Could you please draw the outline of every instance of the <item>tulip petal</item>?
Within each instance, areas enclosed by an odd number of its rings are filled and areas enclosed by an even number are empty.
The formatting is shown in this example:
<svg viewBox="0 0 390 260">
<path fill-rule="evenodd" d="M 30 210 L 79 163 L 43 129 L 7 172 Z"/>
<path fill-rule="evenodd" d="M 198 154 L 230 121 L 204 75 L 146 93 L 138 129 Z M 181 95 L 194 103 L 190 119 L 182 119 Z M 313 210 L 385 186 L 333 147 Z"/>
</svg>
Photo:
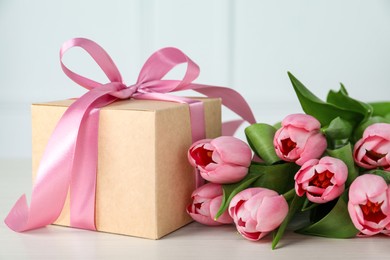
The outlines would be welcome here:
<svg viewBox="0 0 390 260">
<path fill-rule="evenodd" d="M 301 184 L 298 184 L 296 181 L 295 183 L 295 187 L 294 185 L 296 193 L 296 194 L 301 197 L 306 193 L 306 190 L 302 188 Z"/>
<path fill-rule="evenodd" d="M 298 165 L 302 165 L 307 161 L 311 159 L 315 159 L 318 158 L 323 154 L 327 147 L 327 144 L 326 139 L 321 133 L 317 133 L 310 136 L 307 140 L 300 157 L 296 162 Z"/>
<path fill-rule="evenodd" d="M 288 205 L 286 201 L 283 196 L 274 196 L 272 197 L 265 197 L 262 202 L 261 206 L 257 212 L 257 225 L 256 229 L 261 232 L 269 232 L 279 227 L 287 215 L 288 211 Z"/>
<path fill-rule="evenodd" d="M 243 226 L 243 229 L 247 232 L 253 233 L 258 232 L 260 231 L 256 229 L 257 225 L 257 221 L 255 219 L 251 218 L 250 218 L 246 220 L 245 226 Z"/>
<path fill-rule="evenodd" d="M 257 241 L 259 240 L 268 234 L 268 233 L 255 232 L 251 233 L 252 232 L 246 232 L 243 228 L 239 227 L 237 227 L 238 232 L 245 238 L 251 241 Z"/>
<path fill-rule="evenodd" d="M 203 185 L 200 187 L 194 190 L 194 191 L 191 196 L 194 197 L 196 197 L 195 196 L 209 199 L 214 198 L 223 194 L 222 186 L 221 185 L 213 183 L 208 183 L 204 185 Z"/>
<path fill-rule="evenodd" d="M 344 184 L 341 186 L 331 186 L 327 188 L 321 196 L 320 198 L 322 199 L 323 203 L 331 201 L 339 197 L 343 192 L 345 188 Z"/>
<path fill-rule="evenodd" d="M 221 205 L 222 201 L 222 196 L 219 196 L 211 200 L 210 205 L 210 215 L 212 219 L 214 219 Z M 227 224 L 233 223 L 233 219 L 232 219 L 227 211 L 225 211 L 216 221 L 220 223 Z"/>
<path fill-rule="evenodd" d="M 321 127 L 320 123 L 317 119 L 310 115 L 304 114 L 291 114 L 284 118 L 282 122 L 282 126 L 287 126 L 292 125 L 296 127 L 306 129 L 304 130 L 310 131 L 318 129 Z"/>
<path fill-rule="evenodd" d="M 197 165 L 196 160 L 192 157 L 191 152 L 207 144 L 212 140 L 210 139 L 202 139 L 192 144 L 187 153 L 188 160 L 193 167 L 196 167 Z"/>
<path fill-rule="evenodd" d="M 215 149 L 218 153 L 218 156 L 222 162 L 236 165 L 240 166 L 249 167 L 252 157 L 252 153 L 250 147 L 246 143 L 239 139 L 234 137 L 228 136 L 222 136 L 212 140 L 211 143 Z"/>
<path fill-rule="evenodd" d="M 324 188 L 320 188 L 315 186 L 308 186 L 306 189 L 306 191 L 314 196 L 315 195 L 320 196 L 324 193 L 325 189 Z"/>
<path fill-rule="evenodd" d="M 214 183 L 221 184 L 226 184 L 233 183 L 237 182 L 241 180 L 246 176 L 248 172 L 248 168 L 239 166 L 235 166 L 226 164 L 222 165 L 219 165 L 215 170 L 207 171 L 207 166 L 205 171 L 201 170 L 200 171 L 200 175 L 206 180 Z"/>
<path fill-rule="evenodd" d="M 287 128 L 281 128 L 275 133 L 274 142 L 275 151 L 277 155 L 277 156 L 283 160 L 292 162 L 299 158 L 299 154 L 297 153 L 296 149 L 292 149 L 290 152 L 286 153 L 287 152 L 283 150 L 282 140 L 289 139 L 290 139 L 290 136 Z"/>
<path fill-rule="evenodd" d="M 242 201 L 246 201 L 251 198 L 251 197 L 259 192 L 258 188 L 249 188 L 240 192 L 234 196 L 230 203 L 229 208 L 237 206 L 238 202 Z"/>
<path fill-rule="evenodd" d="M 349 194 L 349 201 L 353 204 L 362 204 L 362 205 L 366 204 L 367 198 L 371 200 L 380 195 L 387 192 L 388 187 L 386 183 L 382 177 L 376 175 L 370 174 L 365 174 L 356 178 L 350 187 Z"/>
<path fill-rule="evenodd" d="M 307 140 L 311 133 L 303 129 L 294 127 L 295 126 L 289 126 L 285 128 L 288 133 L 289 138 L 294 142 L 296 143 L 296 146 L 298 150 L 303 148 Z"/>
<path fill-rule="evenodd" d="M 376 123 L 371 125 L 366 128 L 363 134 L 363 138 L 366 138 L 370 136 L 379 136 L 385 139 L 390 141 L 390 124 L 384 123 Z"/>
<path fill-rule="evenodd" d="M 351 219 L 354 225 L 358 230 L 362 230 L 363 228 L 362 224 L 364 220 L 363 215 L 360 209 L 360 207 L 355 205 L 350 202 L 348 202 L 348 211 Z"/>
<path fill-rule="evenodd" d="M 374 151 L 375 151 L 380 154 L 388 154 L 390 150 L 390 141 L 383 139 L 376 145 L 375 149 L 374 147 Z"/>
<path fill-rule="evenodd" d="M 342 185 L 345 183 L 348 177 L 348 168 L 345 163 L 342 160 L 327 156 L 320 159 L 319 164 L 324 165 L 328 171 L 334 174 L 332 180 L 332 184 Z"/>
<path fill-rule="evenodd" d="M 216 221 L 209 217 L 204 216 L 199 214 L 193 214 L 195 213 L 188 212 L 188 214 L 193 218 L 191 219 L 195 220 L 195 221 L 205 225 L 214 226 L 222 225 L 222 223 Z"/>
<path fill-rule="evenodd" d="M 311 166 L 307 166 L 309 167 L 301 167 L 301 170 L 298 171 L 294 178 L 299 183 L 304 183 L 309 181 L 315 174 L 315 167 Z M 318 161 L 317 159 L 316 161 Z"/>
<path fill-rule="evenodd" d="M 345 184 L 341 184 L 343 185 L 336 185 L 327 187 L 322 195 L 322 196 L 325 200 L 327 197 L 328 201 L 330 201 L 340 196 L 343 192 L 345 188 Z"/>
</svg>

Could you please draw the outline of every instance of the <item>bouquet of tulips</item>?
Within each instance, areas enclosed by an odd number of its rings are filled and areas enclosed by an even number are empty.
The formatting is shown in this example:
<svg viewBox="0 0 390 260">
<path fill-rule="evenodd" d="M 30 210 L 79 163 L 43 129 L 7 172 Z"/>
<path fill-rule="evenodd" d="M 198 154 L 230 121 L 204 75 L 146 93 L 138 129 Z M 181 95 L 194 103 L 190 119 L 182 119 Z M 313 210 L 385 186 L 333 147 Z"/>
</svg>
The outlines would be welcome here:
<svg viewBox="0 0 390 260">
<path fill-rule="evenodd" d="M 295 231 L 302 234 L 336 238 L 364 237 L 381 233 L 390 236 L 390 102 L 365 103 L 351 98 L 342 84 L 339 91 L 330 91 L 325 102 L 318 98 L 290 73 L 288 74 L 305 114 L 290 114 L 274 126 L 261 123 L 251 125 L 245 129 L 248 144 L 234 137 L 223 136 L 212 140 L 202 140 L 193 144 L 188 151 L 188 160 L 208 183 L 194 190 L 191 203 L 186 210 L 194 220 L 206 225 L 217 225 L 234 223 L 238 231 L 244 238 L 255 241 L 273 232 L 272 249 L 274 249 L 283 235 L 287 226 L 295 216 L 299 216 L 302 225 Z"/>
</svg>

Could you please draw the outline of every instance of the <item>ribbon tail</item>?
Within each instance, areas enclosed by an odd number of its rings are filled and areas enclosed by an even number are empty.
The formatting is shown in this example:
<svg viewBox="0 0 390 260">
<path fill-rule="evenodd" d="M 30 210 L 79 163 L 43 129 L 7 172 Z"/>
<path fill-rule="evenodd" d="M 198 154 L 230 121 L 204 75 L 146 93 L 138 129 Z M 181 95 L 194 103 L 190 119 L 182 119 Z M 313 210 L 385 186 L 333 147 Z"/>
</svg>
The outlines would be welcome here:
<svg viewBox="0 0 390 260">
<path fill-rule="evenodd" d="M 236 91 L 232 89 L 224 87 L 210 86 L 198 84 L 190 84 L 193 90 L 198 92 L 209 97 L 222 98 L 222 104 L 233 111 L 238 115 L 244 120 L 251 124 L 256 123 L 256 120 L 248 104 L 244 98 Z"/>
<path fill-rule="evenodd" d="M 22 195 L 17 201 L 5 219 L 5 224 L 14 231 L 21 232 L 26 230 L 25 227 L 27 226 L 28 220 L 28 206 L 27 202 L 26 195 Z"/>
<path fill-rule="evenodd" d="M 41 161 L 33 188 L 30 207 L 28 207 L 25 195 L 20 198 L 5 219 L 5 223 L 14 231 L 21 232 L 42 227 L 51 224 L 57 219 L 61 212 L 69 189 L 72 173 L 75 155 L 80 153 L 76 149 L 78 148 L 77 143 L 79 132 L 82 127 L 85 116 L 93 107 L 100 107 L 117 99 L 108 95 L 113 89 L 108 88 L 106 89 L 95 89 L 88 92 L 70 106 L 61 118 L 49 140 Z"/>
<path fill-rule="evenodd" d="M 192 134 L 192 141 L 193 143 L 199 140 L 204 139 L 206 138 L 205 127 L 205 123 L 204 108 L 203 103 L 199 101 L 195 101 L 195 102 L 189 104 L 190 113 L 190 117 Z"/>
<path fill-rule="evenodd" d="M 240 119 L 238 120 L 236 120 L 225 122 L 222 124 L 222 135 L 225 136 L 233 136 L 242 123 L 246 121 Z"/>
<path fill-rule="evenodd" d="M 54 222 L 58 217 L 61 212 L 63 206 L 67 195 L 70 179 L 69 173 L 70 167 L 67 162 L 72 160 L 74 145 L 72 141 L 74 137 L 75 131 L 66 132 L 61 129 L 63 125 L 69 123 L 69 113 L 65 113 L 54 131 L 41 160 L 42 162 L 39 167 L 32 193 L 30 208 L 27 204 L 26 197 L 22 196 L 17 202 L 6 218 L 5 222 L 12 230 L 20 232 L 45 226 Z M 59 144 L 59 140 L 65 141 L 61 147 Z"/>
<path fill-rule="evenodd" d="M 99 109 L 92 109 L 88 116 L 85 119 L 84 126 L 79 133 L 73 165 L 70 187 L 70 224 L 72 227 L 92 230 L 96 230 L 95 221 L 95 204 L 96 186 L 97 172 L 98 150 L 98 137 L 99 115 Z"/>
</svg>

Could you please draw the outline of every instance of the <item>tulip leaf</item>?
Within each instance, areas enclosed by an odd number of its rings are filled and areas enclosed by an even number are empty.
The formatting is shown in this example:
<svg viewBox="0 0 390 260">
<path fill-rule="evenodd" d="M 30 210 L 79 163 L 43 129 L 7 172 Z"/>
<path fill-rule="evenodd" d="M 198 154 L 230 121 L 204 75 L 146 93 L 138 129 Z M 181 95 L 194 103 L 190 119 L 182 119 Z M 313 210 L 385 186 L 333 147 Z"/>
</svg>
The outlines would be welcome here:
<svg viewBox="0 0 390 260">
<path fill-rule="evenodd" d="M 256 173 L 262 176 L 254 182 L 252 186 L 257 187 L 262 187 L 274 190 L 280 194 L 284 193 L 294 187 L 294 179 L 295 173 L 299 170 L 299 166 L 294 163 L 286 163 L 273 165 L 269 166 L 270 165 L 264 165 L 256 163 L 252 163 L 249 169 L 249 173 Z"/>
<path fill-rule="evenodd" d="M 366 172 L 366 174 L 372 174 L 380 176 L 385 180 L 387 184 L 390 184 L 390 172 L 388 171 L 386 171 L 378 169 L 376 169 Z"/>
<path fill-rule="evenodd" d="M 344 140 L 348 141 L 348 140 L 352 134 L 353 130 L 353 126 L 350 122 L 339 117 L 337 117 L 331 121 L 328 127 L 324 128 L 323 133 L 327 136 L 328 146 L 330 143 L 332 147 L 336 147 L 340 145 L 340 143 L 343 145 L 345 141 Z"/>
<path fill-rule="evenodd" d="M 346 165 L 348 169 L 348 177 L 346 181 L 346 187 L 350 187 L 349 186 L 353 181 L 355 179 L 358 177 L 358 169 L 354 162 L 353 154 L 352 149 L 351 143 L 348 143 L 348 144 L 340 148 L 333 150 L 327 149 L 327 154 L 332 157 L 337 158 L 343 161 Z"/>
<path fill-rule="evenodd" d="M 317 207 L 312 209 L 310 212 L 309 222 L 306 226 L 317 222 L 324 218 L 334 207 L 336 204 L 338 200 L 339 199 L 335 199 L 326 203 L 318 204 L 317 203 Z"/>
<path fill-rule="evenodd" d="M 390 113 L 390 102 L 372 102 L 374 103 L 369 103 L 373 109 L 373 116 L 378 116 L 387 117 Z"/>
<path fill-rule="evenodd" d="M 364 130 L 369 126 L 376 123 L 390 123 L 390 118 L 388 118 L 381 116 L 374 116 L 372 117 L 371 117 L 359 124 L 355 129 L 353 136 L 353 140 L 356 141 L 362 138 Z"/>
<path fill-rule="evenodd" d="M 274 233 L 274 236 L 272 242 L 272 249 L 275 249 L 277 245 L 282 237 L 288 225 L 296 213 L 301 209 L 303 204 L 305 200 L 305 197 L 299 197 L 296 193 L 290 204 L 289 205 L 289 210 L 287 216 L 279 227 Z"/>
<path fill-rule="evenodd" d="M 222 185 L 223 191 L 223 197 L 220 208 L 219 209 L 214 219 L 218 219 L 225 211 L 228 207 L 230 202 L 235 195 L 241 191 L 247 188 L 260 177 L 262 176 L 262 174 L 254 173 L 249 172 L 245 178 L 239 182 L 231 184 L 226 184 Z"/>
<path fill-rule="evenodd" d="M 275 123 L 273 126 L 274 128 L 278 130 L 279 129 L 282 127 L 281 122 L 282 121 Z"/>
<path fill-rule="evenodd" d="M 355 124 L 363 120 L 364 115 L 348 108 L 344 107 L 340 107 L 335 105 L 331 103 L 327 103 L 323 101 L 316 96 L 309 90 L 296 78 L 288 71 L 288 75 L 290 79 L 298 98 L 305 113 L 311 115 L 320 121 L 321 125 L 324 126 L 329 125 L 332 120 L 337 117 L 340 117 Z"/>
<path fill-rule="evenodd" d="M 302 211 L 301 209 L 302 212 L 308 211 L 318 206 L 320 204 L 310 202 L 306 197 L 306 199 L 302 207 Z"/>
<path fill-rule="evenodd" d="M 267 124 L 259 123 L 258 124 L 254 124 L 246 128 L 245 132 L 248 142 L 252 149 L 267 165 L 271 165 L 281 160 L 276 154 L 273 143 L 273 141 L 276 130 L 273 126 Z"/>
<path fill-rule="evenodd" d="M 367 118 L 372 115 L 373 109 L 369 104 L 356 100 L 348 96 L 348 95 L 347 91 L 342 83 L 339 85 L 341 85 L 340 90 L 337 92 L 330 90 L 327 97 L 327 102 L 341 108 L 348 110 L 353 111 L 363 116 L 363 120 Z"/>
<path fill-rule="evenodd" d="M 333 208 L 323 218 L 318 221 L 296 231 L 297 233 L 324 237 L 335 238 L 349 238 L 354 237 L 360 232 L 356 229 L 351 220 L 348 212 L 346 200 L 347 200 L 346 192 L 344 192 L 344 195 L 339 198 Z M 320 207 L 315 208 L 319 209 Z"/>
</svg>

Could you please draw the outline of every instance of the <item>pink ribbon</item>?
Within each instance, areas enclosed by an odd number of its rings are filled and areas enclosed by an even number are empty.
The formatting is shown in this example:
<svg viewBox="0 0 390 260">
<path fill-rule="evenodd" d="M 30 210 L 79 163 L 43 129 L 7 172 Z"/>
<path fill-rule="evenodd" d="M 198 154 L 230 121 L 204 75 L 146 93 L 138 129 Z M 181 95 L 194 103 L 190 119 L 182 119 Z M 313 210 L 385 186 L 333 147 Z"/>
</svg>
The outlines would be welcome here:
<svg viewBox="0 0 390 260">
<path fill-rule="evenodd" d="M 231 135 L 242 121 L 246 121 L 253 124 L 255 119 L 247 103 L 239 93 L 229 88 L 211 86 L 191 83 L 199 76 L 199 67 L 181 51 L 175 48 L 164 48 L 154 53 L 146 62 L 141 70 L 136 84 L 127 87 L 123 82 L 119 70 L 104 49 L 94 42 L 83 38 L 74 38 L 64 43 L 60 51 L 61 66 L 66 75 L 80 85 L 90 90 L 74 102 L 66 111 L 58 123 L 48 143 L 40 163 L 32 193 L 30 208 L 24 195 L 17 201 L 4 221 L 12 230 L 20 232 L 38 228 L 51 224 L 58 218 L 63 208 L 69 188 L 70 190 L 70 223 L 72 227 L 95 230 L 95 190 L 96 186 L 98 130 L 99 109 L 119 99 L 126 99 L 130 98 L 169 101 L 189 104 L 193 142 L 205 137 L 204 115 L 202 102 L 183 97 L 174 96 L 166 93 L 189 89 L 194 90 L 209 97 L 220 97 L 224 105 L 239 115 L 242 119 L 225 124 L 224 135 Z M 63 54 L 72 47 L 80 47 L 89 53 L 110 80 L 108 84 L 102 84 L 75 73 L 66 67 L 62 61 Z M 187 64 L 186 72 L 181 80 L 168 80 L 163 78 L 172 68 L 183 63 Z"/>
</svg>

